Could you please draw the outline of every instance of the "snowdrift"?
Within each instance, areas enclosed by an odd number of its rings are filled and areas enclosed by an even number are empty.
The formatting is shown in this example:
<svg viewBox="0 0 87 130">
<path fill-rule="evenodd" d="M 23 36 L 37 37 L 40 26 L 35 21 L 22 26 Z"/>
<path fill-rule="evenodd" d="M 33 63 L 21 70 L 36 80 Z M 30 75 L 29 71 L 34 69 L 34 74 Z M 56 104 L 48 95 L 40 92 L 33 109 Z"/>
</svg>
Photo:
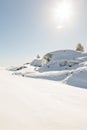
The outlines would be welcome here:
<svg viewBox="0 0 87 130">
<path fill-rule="evenodd" d="M 86 130 L 87 128 L 87 90 L 66 85 L 59 82 L 51 81 L 40 79 L 26 78 L 21 76 L 19 77 L 11 74 L 11 72 L 3 69 L 1 70 L 0 71 L 0 130 Z"/>
<path fill-rule="evenodd" d="M 60 51 L 51 52 L 44 55 L 42 59 L 37 59 L 33 60 L 30 64 L 22 66 L 12 70 L 12 68 L 9 70 L 16 71 L 14 74 L 19 75 L 25 76 L 26 77 L 39 78 L 51 80 L 60 81 L 67 84 L 83 88 L 87 88 L 87 53 L 75 51 L 73 50 L 58 50 Z M 22 69 L 19 69 L 20 68 Z"/>
</svg>

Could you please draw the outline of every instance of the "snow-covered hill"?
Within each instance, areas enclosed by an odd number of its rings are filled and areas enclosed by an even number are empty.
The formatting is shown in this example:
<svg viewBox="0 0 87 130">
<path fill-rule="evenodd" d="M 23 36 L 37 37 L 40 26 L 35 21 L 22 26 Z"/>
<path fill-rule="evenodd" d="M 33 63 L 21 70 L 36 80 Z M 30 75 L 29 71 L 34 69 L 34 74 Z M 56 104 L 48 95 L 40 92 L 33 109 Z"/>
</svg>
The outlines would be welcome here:
<svg viewBox="0 0 87 130">
<path fill-rule="evenodd" d="M 39 78 L 51 80 L 60 81 L 63 83 L 64 83 L 75 86 L 83 88 L 87 88 L 87 53 L 75 51 L 73 50 L 58 50 L 60 51 L 51 52 L 45 55 L 44 55 L 42 59 L 37 59 L 33 60 L 30 64 L 24 64 L 23 66 L 14 68 L 15 67 L 13 67 L 9 69 L 16 72 L 12 72 L 17 75 L 21 75 L 26 77 Z"/>
<path fill-rule="evenodd" d="M 12 73 L 1 68 L 0 71 L 0 130 L 86 130 L 87 128 L 87 90 L 85 89 L 73 87 L 63 84 L 59 82 L 48 80 L 38 79 L 28 78 L 20 76 L 12 75 Z M 27 74 L 28 68 L 25 68 L 26 72 Z M 33 70 L 33 66 L 31 70 L 32 71 Z M 29 71 L 31 74 L 30 70 Z M 39 76 L 39 71 L 38 74 Z"/>
</svg>

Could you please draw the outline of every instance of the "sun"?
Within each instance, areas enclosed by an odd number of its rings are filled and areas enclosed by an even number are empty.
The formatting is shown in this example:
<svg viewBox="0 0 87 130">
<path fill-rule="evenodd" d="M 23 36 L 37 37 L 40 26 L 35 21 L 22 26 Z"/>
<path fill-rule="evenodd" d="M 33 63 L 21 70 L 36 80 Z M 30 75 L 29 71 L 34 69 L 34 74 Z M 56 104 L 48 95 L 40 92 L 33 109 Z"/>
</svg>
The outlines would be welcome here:
<svg viewBox="0 0 87 130">
<path fill-rule="evenodd" d="M 69 23 L 72 18 L 73 11 L 72 6 L 72 4 L 66 1 L 63 1 L 59 3 L 58 4 L 55 8 L 54 16 L 56 21 L 58 24 L 57 26 L 59 29 L 63 27 L 66 23 Z M 60 27 L 58 27 L 58 26 L 59 26 Z"/>
<path fill-rule="evenodd" d="M 56 14 L 58 18 L 59 16 L 60 20 L 68 20 L 70 17 L 72 12 L 70 4 L 63 2 L 64 3 L 60 3 L 57 10 L 56 9 L 57 13 L 56 11 L 57 14 Z"/>
</svg>

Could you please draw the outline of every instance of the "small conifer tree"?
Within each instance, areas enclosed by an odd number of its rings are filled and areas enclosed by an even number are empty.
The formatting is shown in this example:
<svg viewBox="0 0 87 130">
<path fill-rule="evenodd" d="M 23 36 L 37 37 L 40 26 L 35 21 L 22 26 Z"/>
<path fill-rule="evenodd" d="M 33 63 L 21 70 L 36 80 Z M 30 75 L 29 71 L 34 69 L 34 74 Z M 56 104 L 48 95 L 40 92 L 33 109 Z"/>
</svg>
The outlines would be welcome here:
<svg viewBox="0 0 87 130">
<path fill-rule="evenodd" d="M 80 51 L 83 52 L 84 50 L 84 48 L 82 44 L 80 43 L 78 43 L 76 49 L 76 51 Z"/>
<path fill-rule="evenodd" d="M 40 57 L 38 53 L 36 57 L 38 60 Z"/>
</svg>

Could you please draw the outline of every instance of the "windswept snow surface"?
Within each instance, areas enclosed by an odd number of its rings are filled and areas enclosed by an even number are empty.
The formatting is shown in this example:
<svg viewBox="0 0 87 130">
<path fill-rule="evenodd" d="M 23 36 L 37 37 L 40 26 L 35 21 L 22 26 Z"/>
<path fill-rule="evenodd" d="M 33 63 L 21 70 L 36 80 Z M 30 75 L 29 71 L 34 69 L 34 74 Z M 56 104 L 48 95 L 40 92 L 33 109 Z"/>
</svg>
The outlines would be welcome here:
<svg viewBox="0 0 87 130">
<path fill-rule="evenodd" d="M 40 79 L 27 78 L 20 76 L 12 75 L 10 71 L 7 71 L 3 69 L 0 69 L 0 130 L 86 130 L 87 128 L 87 89 L 78 88 L 65 85 L 59 82 L 46 80 Z"/>
</svg>

